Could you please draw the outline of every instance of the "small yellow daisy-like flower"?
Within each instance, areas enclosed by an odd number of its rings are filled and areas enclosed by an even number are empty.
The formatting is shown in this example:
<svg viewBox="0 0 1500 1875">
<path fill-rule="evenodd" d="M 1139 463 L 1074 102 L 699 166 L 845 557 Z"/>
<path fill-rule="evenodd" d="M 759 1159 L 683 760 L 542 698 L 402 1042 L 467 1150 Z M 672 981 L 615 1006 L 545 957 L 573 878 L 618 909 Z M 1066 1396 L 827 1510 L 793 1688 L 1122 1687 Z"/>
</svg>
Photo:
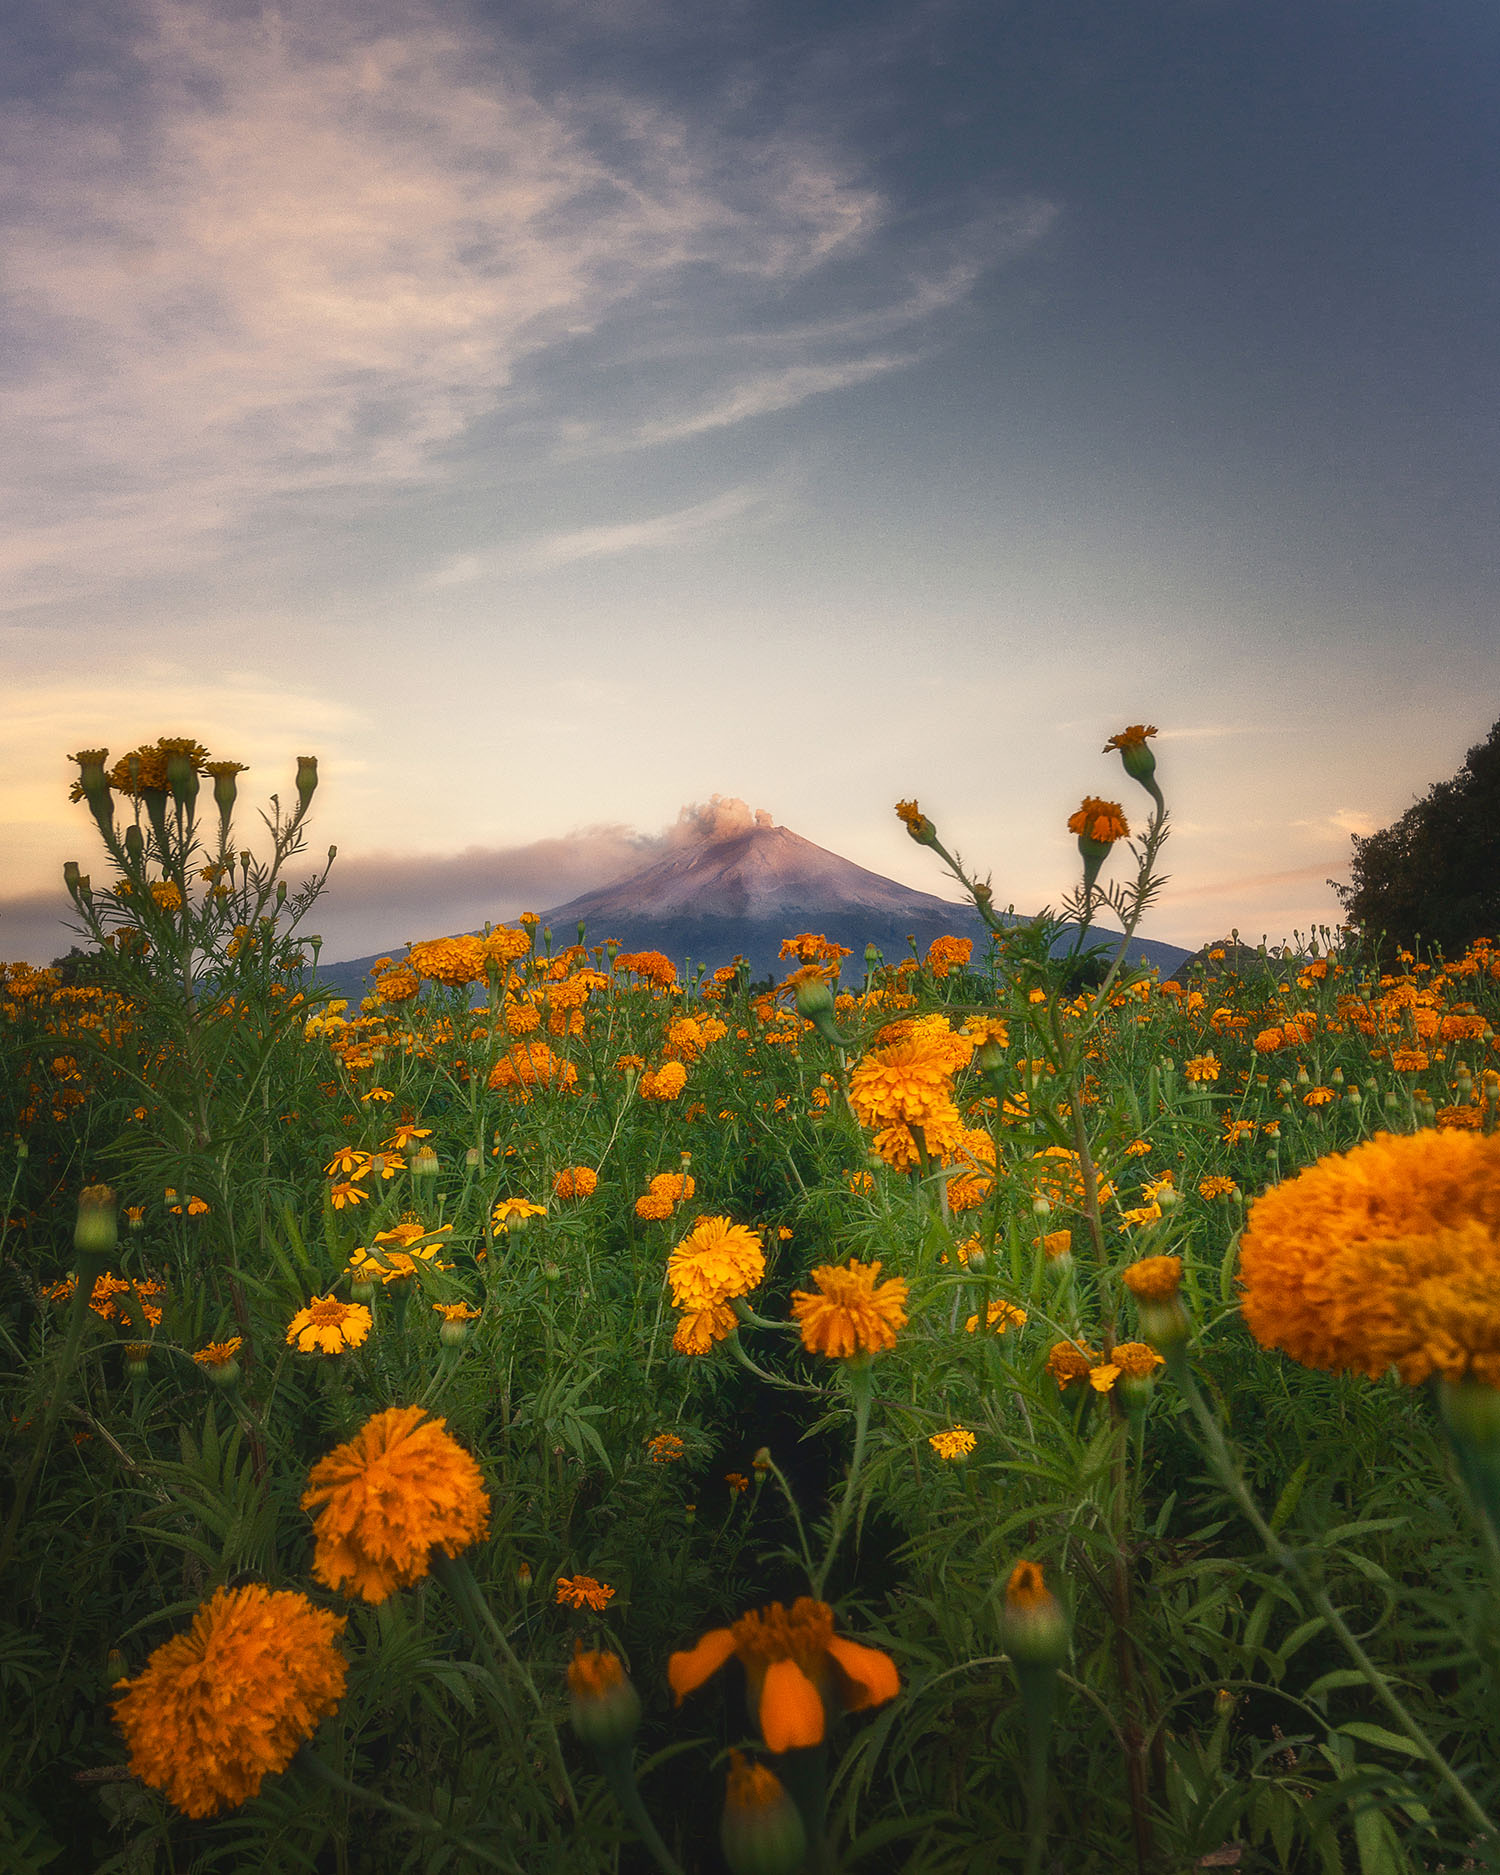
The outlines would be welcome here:
<svg viewBox="0 0 1500 1875">
<path fill-rule="evenodd" d="M 694 1311 L 708 1309 L 748 1293 L 765 1275 L 765 1259 L 760 1236 L 743 1225 L 733 1224 L 727 1217 L 700 1217 L 689 1233 L 670 1254 L 666 1272 L 675 1308 Z"/>
<path fill-rule="evenodd" d="M 490 1501 L 474 1458 L 446 1433 L 444 1418 L 429 1419 L 421 1406 L 392 1407 L 376 1415 L 351 1439 L 314 1464 L 301 1502 L 303 1510 L 316 1510 L 314 1575 L 330 1589 L 355 1593 L 374 1604 L 427 1576 L 435 1546 L 452 1558 L 488 1533 Z"/>
<path fill-rule="evenodd" d="M 366 1201 L 367 1194 L 363 1192 L 358 1184 L 350 1181 L 342 1181 L 331 1184 L 329 1191 L 329 1197 L 334 1209 L 341 1210 L 347 1206 L 354 1208 Z"/>
<path fill-rule="evenodd" d="M 1026 1310 L 1005 1300 L 991 1300 L 987 1306 L 984 1326 L 1002 1335 L 1012 1326 L 1023 1327 L 1028 1319 Z M 970 1315 L 965 1324 L 966 1332 L 973 1333 L 978 1331 L 980 1324 L 979 1315 Z"/>
<path fill-rule="evenodd" d="M 445 1325 L 468 1323 L 478 1319 L 483 1311 L 461 1302 L 450 1304 L 437 1303 L 432 1305 L 434 1311 L 440 1315 Z"/>
<path fill-rule="evenodd" d="M 373 1316 L 365 1305 L 341 1303 L 331 1294 L 325 1297 L 314 1296 L 307 1307 L 298 1312 L 289 1325 L 286 1334 L 287 1343 L 302 1352 L 320 1352 L 332 1355 L 362 1344 L 368 1336 L 373 1325 Z"/>
<path fill-rule="evenodd" d="M 852 1258 L 846 1267 L 823 1265 L 811 1271 L 817 1293 L 792 1291 L 792 1314 L 800 1325 L 803 1344 L 808 1351 L 839 1359 L 887 1350 L 895 1345 L 897 1332 L 906 1326 L 907 1282 L 899 1278 L 877 1283 L 882 1261 L 866 1265 Z"/>
<path fill-rule="evenodd" d="M 615 1589 L 587 1575 L 571 1577 L 557 1577 L 556 1603 L 580 1610 L 587 1608 L 601 1613 L 615 1596 Z"/>
<path fill-rule="evenodd" d="M 322 1718 L 334 1710 L 345 1688 L 346 1662 L 333 1643 L 346 1619 L 315 1607 L 302 1594 L 252 1584 L 234 1589 L 220 1588 L 196 1613 L 189 1633 L 175 1636 L 154 1651 L 139 1675 L 120 1684 L 113 1710 L 129 1746 L 131 1771 L 190 1817 L 207 1817 L 255 1797 L 265 1777 L 283 1771 Z"/>
<path fill-rule="evenodd" d="M 961 1426 L 931 1434 L 928 1442 L 941 1458 L 948 1462 L 965 1458 L 974 1450 L 977 1442 L 974 1434 Z"/>
<path fill-rule="evenodd" d="M 1184 1065 L 1184 1077 L 1191 1083 L 1216 1082 L 1222 1069 L 1222 1062 L 1210 1051 L 1202 1055 L 1189 1058 Z"/>
<path fill-rule="evenodd" d="M 519 1228 L 524 1228 L 532 1217 L 546 1217 L 546 1207 L 524 1199 L 506 1198 L 499 1201 L 491 1212 L 492 1234 L 497 1235 Z"/>
</svg>

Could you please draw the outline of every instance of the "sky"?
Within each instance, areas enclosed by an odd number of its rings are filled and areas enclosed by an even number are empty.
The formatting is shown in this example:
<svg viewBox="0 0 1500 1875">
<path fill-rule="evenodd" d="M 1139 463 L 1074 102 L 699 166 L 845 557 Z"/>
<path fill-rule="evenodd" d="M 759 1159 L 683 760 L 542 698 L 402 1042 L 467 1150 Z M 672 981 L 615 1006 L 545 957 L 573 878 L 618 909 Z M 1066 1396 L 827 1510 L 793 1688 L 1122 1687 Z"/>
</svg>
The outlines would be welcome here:
<svg viewBox="0 0 1500 1875">
<path fill-rule="evenodd" d="M 298 754 L 320 756 L 311 851 L 340 850 L 316 917 L 331 956 L 360 954 L 558 903 L 649 860 L 719 794 L 892 879 L 955 896 L 891 811 L 911 798 L 1021 912 L 1059 901 L 1079 868 L 1066 820 L 1086 794 L 1147 806 L 1102 744 L 1126 724 L 1150 722 L 1172 820 L 1167 887 L 1141 933 L 1191 947 L 1236 928 L 1253 942 L 1335 922 L 1353 836 L 1389 824 L 1500 717 L 1500 9 L 1479 0 L 299 0 L 280 10 L 243 0 L 13 0 L 0 27 L 0 956 L 43 962 L 68 948 L 62 861 L 103 873 L 68 751 L 188 734 L 249 767 L 240 798 L 289 797 Z"/>
</svg>

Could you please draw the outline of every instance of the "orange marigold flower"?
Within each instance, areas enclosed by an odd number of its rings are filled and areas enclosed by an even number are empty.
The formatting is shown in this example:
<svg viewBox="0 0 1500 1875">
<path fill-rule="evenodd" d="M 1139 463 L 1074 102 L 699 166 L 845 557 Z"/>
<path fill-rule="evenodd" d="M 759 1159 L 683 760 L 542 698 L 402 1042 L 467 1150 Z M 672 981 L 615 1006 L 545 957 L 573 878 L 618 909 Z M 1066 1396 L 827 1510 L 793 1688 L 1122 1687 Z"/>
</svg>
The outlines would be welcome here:
<svg viewBox="0 0 1500 1875">
<path fill-rule="evenodd" d="M 1129 835 L 1129 828 L 1120 805 L 1097 797 L 1085 797 L 1079 810 L 1069 818 L 1067 825 L 1069 832 L 1102 844 L 1109 844 Z"/>
<path fill-rule="evenodd" d="M 676 966 L 662 953 L 654 950 L 635 953 L 624 953 L 614 958 L 615 971 L 625 971 L 661 988 L 668 988 L 676 983 Z"/>
<path fill-rule="evenodd" d="M 686 1446 L 682 1438 L 675 1433 L 661 1432 L 647 1439 L 647 1449 L 653 1462 L 665 1464 L 680 1460 L 685 1454 Z"/>
<path fill-rule="evenodd" d="M 587 1198 L 596 1191 L 598 1183 L 598 1175 L 592 1168 L 582 1165 L 562 1168 L 555 1176 L 553 1182 L 553 1194 L 561 1200 Z"/>
<path fill-rule="evenodd" d="M 1210 1050 L 1203 1055 L 1190 1058 L 1184 1063 L 1184 1076 L 1191 1083 L 1216 1082 L 1223 1066 Z"/>
<path fill-rule="evenodd" d="M 877 1284 L 882 1261 L 866 1265 L 852 1258 L 846 1267 L 823 1265 L 811 1272 L 818 1293 L 792 1291 L 792 1315 L 800 1324 L 804 1348 L 834 1358 L 848 1358 L 857 1354 L 878 1352 L 895 1346 L 897 1332 L 906 1326 L 907 1283 L 899 1277 Z"/>
<path fill-rule="evenodd" d="M 313 1572 L 330 1589 L 357 1594 L 375 1604 L 428 1575 L 434 1546 L 452 1558 L 488 1533 L 490 1503 L 475 1459 L 446 1433 L 444 1418 L 428 1419 L 421 1406 L 391 1407 L 371 1418 L 356 1436 L 315 1463 L 300 1505 L 309 1512 L 322 1505 L 314 1522 L 316 1545 Z"/>
<path fill-rule="evenodd" d="M 410 947 L 405 964 L 420 977 L 440 982 L 451 987 L 461 987 L 483 980 L 485 973 L 484 943 L 476 936 L 462 936 L 419 943 Z"/>
<path fill-rule="evenodd" d="M 845 1710 L 859 1710 L 887 1702 L 901 1690 L 895 1663 L 883 1652 L 834 1635 L 832 1607 L 809 1597 L 799 1597 L 788 1610 L 781 1602 L 747 1613 L 729 1627 L 709 1631 L 691 1649 L 670 1655 L 668 1680 L 679 1703 L 734 1657 L 740 1660 L 747 1674 L 750 1703 L 768 1750 L 776 1753 L 817 1745 L 825 1736 L 827 1706 L 831 1700 Z"/>
<path fill-rule="evenodd" d="M 948 936 L 939 936 L 930 943 L 926 957 L 926 967 L 935 976 L 943 980 L 953 968 L 967 968 L 972 958 L 973 944 L 971 939 Z"/>
<path fill-rule="evenodd" d="M 1312 1088 L 1302 1097 L 1304 1106 L 1314 1109 L 1331 1103 L 1337 1098 L 1333 1087 L 1320 1085 Z"/>
<path fill-rule="evenodd" d="M 715 1344 L 734 1332 L 738 1326 L 738 1319 L 729 1303 L 716 1303 L 700 1309 L 687 1312 L 680 1317 L 674 1332 L 672 1347 L 676 1353 L 696 1356 L 708 1353 Z"/>
<path fill-rule="evenodd" d="M 1468 1378 L 1500 1387 L 1500 1139 L 1463 1131 L 1427 1131 L 1408 1136 L 1379 1135 L 1344 1154 L 1329 1155 L 1255 1200 L 1241 1247 L 1240 1270 L 1243 1315 L 1256 1339 L 1308 1366 L 1380 1377 L 1393 1366 L 1405 1383 L 1415 1385 L 1435 1373 L 1454 1383 Z"/>
<path fill-rule="evenodd" d="M 195 1363 L 206 1368 L 225 1367 L 234 1362 L 242 1343 L 242 1337 L 235 1336 L 224 1342 L 211 1342 L 193 1353 L 192 1358 Z"/>
<path fill-rule="evenodd" d="M 899 1124 L 924 1127 L 935 1117 L 946 1117 L 953 1112 L 951 1085 L 952 1069 L 942 1050 L 912 1037 L 893 1044 L 868 1050 L 850 1074 L 849 1095 L 851 1104 L 863 1127 L 878 1128 Z"/>
<path fill-rule="evenodd" d="M 1051 1375 L 1064 1390 L 1076 1380 L 1085 1380 L 1098 1362 L 1098 1357 L 1081 1344 L 1065 1340 L 1054 1345 L 1049 1352 L 1044 1370 Z"/>
<path fill-rule="evenodd" d="M 286 1342 L 301 1352 L 320 1352 L 331 1355 L 362 1344 L 369 1334 L 374 1321 L 370 1311 L 365 1305 L 341 1303 L 331 1293 L 325 1297 L 314 1296 L 308 1306 L 297 1313 L 286 1331 Z"/>
<path fill-rule="evenodd" d="M 1123 731 L 1111 737 L 1101 752 L 1106 754 L 1116 750 L 1123 752 L 1142 747 L 1147 739 L 1156 736 L 1158 732 L 1156 726 L 1136 724 L 1129 726 Z"/>
<path fill-rule="evenodd" d="M 1430 1058 L 1425 1050 L 1411 1048 L 1398 1048 L 1391 1054 L 1391 1067 L 1399 1072 L 1425 1072 L 1430 1066 Z"/>
<path fill-rule="evenodd" d="M 1206 1200 L 1212 1200 L 1219 1197 L 1233 1195 L 1239 1189 L 1235 1181 L 1227 1176 L 1211 1174 L 1203 1178 L 1197 1186 L 1198 1193 Z"/>
<path fill-rule="evenodd" d="M 746 1294 L 765 1276 L 765 1260 L 760 1236 L 743 1225 L 733 1224 L 727 1217 L 700 1217 L 689 1233 L 670 1254 L 666 1271 L 674 1306 L 681 1310 L 701 1311 Z"/>
<path fill-rule="evenodd" d="M 189 1633 L 173 1637 L 153 1652 L 140 1675 L 120 1684 L 113 1711 L 129 1746 L 131 1771 L 190 1817 L 206 1817 L 254 1798 L 266 1776 L 282 1772 L 322 1718 L 334 1710 L 345 1688 L 346 1662 L 333 1643 L 346 1619 L 313 1606 L 303 1594 L 251 1584 L 236 1589 L 220 1588 L 196 1613 Z"/>
<path fill-rule="evenodd" d="M 661 1221 L 671 1217 L 675 1208 L 673 1201 L 664 1194 L 652 1190 L 637 1199 L 634 1206 L 635 1214 L 644 1221 Z"/>
<path fill-rule="evenodd" d="M 954 1427 L 929 1436 L 928 1442 L 941 1458 L 948 1462 L 965 1458 L 974 1450 L 977 1442 L 974 1434 L 963 1427 Z"/>
<path fill-rule="evenodd" d="M 1181 1256 L 1154 1256 L 1136 1260 L 1123 1270 L 1121 1278 L 1138 1300 L 1157 1302 L 1170 1300 L 1176 1296 L 1180 1287 L 1183 1265 Z"/>
<path fill-rule="evenodd" d="M 615 1596 L 615 1589 L 587 1575 L 579 1575 L 572 1578 L 557 1577 L 556 1604 L 569 1606 L 579 1610 L 588 1608 L 601 1613 Z"/>
<path fill-rule="evenodd" d="M 935 833 L 933 825 L 921 811 L 915 800 L 898 802 L 894 810 L 912 838 L 920 843 L 930 843 Z"/>
<path fill-rule="evenodd" d="M 524 1199 L 503 1198 L 493 1208 L 491 1214 L 491 1235 L 498 1235 L 519 1228 L 525 1228 L 532 1217 L 546 1217 L 546 1207 Z"/>
<path fill-rule="evenodd" d="M 681 1094 L 687 1082 L 687 1070 L 682 1062 L 676 1059 L 665 1061 L 658 1070 L 647 1069 L 641 1073 L 638 1085 L 638 1091 L 643 1099 L 665 1102 L 675 1101 Z"/>
</svg>

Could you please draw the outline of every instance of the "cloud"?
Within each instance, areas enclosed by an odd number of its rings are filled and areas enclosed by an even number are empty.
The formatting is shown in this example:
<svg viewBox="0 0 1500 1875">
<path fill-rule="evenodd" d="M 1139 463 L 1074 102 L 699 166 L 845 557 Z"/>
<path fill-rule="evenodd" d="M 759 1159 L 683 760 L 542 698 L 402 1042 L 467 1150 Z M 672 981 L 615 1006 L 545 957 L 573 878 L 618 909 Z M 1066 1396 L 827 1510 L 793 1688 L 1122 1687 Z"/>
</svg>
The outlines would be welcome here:
<svg viewBox="0 0 1500 1875">
<path fill-rule="evenodd" d="M 458 556 L 446 563 L 428 583 L 444 588 L 494 574 L 547 572 L 581 561 L 678 546 L 719 530 L 758 510 L 765 511 L 771 499 L 767 490 L 747 485 L 730 489 L 721 494 L 683 508 L 637 520 L 562 531 L 517 546 Z"/>
<path fill-rule="evenodd" d="M 1244 875 L 1188 887 L 1179 887 L 1174 884 L 1164 896 L 1164 903 L 1221 897 L 1229 898 L 1255 893 L 1275 893 L 1279 888 L 1291 886 L 1300 887 L 1313 880 L 1321 882 L 1345 863 L 1342 856 L 1329 858 L 1316 864 L 1284 870 Z"/>
<path fill-rule="evenodd" d="M 554 437 L 575 448 L 598 430 L 595 375 L 655 332 L 665 361 L 686 336 L 704 355 L 685 392 L 609 433 L 638 447 L 696 436 L 900 369 L 918 350 L 867 347 L 880 334 L 917 325 L 967 296 L 984 267 L 1046 229 L 1047 205 L 1021 204 L 965 258 L 935 255 L 926 271 L 885 256 L 872 276 L 827 274 L 874 254 L 893 212 L 845 150 L 799 123 L 726 124 L 598 83 L 545 91 L 495 25 L 462 6 L 320 0 L 281 12 L 187 0 L 141 0 L 110 70 L 88 74 L 7 116 L 3 312 L 11 369 L 0 395 L 0 483 L 12 524 L 0 560 L 22 603 L 85 591 L 103 580 L 192 566 L 278 504 L 358 500 L 449 475 L 474 426 L 499 414 L 514 445 Z M 792 290 L 827 276 L 842 308 L 810 320 Z M 553 548 L 560 554 L 617 551 L 581 534 Z M 579 348 L 593 343 L 589 372 L 570 372 Z M 584 422 L 568 402 L 589 396 Z"/>
</svg>

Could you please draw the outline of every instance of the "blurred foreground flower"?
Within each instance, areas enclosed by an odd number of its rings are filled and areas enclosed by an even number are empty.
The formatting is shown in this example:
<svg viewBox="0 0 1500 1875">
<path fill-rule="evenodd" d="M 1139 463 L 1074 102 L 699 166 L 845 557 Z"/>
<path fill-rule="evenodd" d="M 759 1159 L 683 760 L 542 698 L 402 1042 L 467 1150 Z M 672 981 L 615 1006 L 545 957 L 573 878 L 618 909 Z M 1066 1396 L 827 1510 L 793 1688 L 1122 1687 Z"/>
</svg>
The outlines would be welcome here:
<svg viewBox="0 0 1500 1875">
<path fill-rule="evenodd" d="M 842 1710 L 856 1710 L 884 1703 L 899 1692 L 899 1677 L 894 1662 L 883 1652 L 834 1635 L 832 1607 L 809 1597 L 799 1597 L 789 1610 L 778 1602 L 763 1610 L 748 1612 L 730 1627 L 710 1631 L 690 1650 L 675 1652 L 669 1660 L 668 1679 L 678 1702 L 702 1685 L 732 1657 L 738 1657 L 746 1671 L 750 1705 L 768 1749 L 777 1753 L 823 1742 L 829 1699 Z"/>
<path fill-rule="evenodd" d="M 322 1505 L 315 1521 L 316 1546 L 313 1573 L 327 1586 L 380 1604 L 396 1589 L 426 1577 L 435 1546 L 451 1558 L 488 1533 L 490 1501 L 474 1458 L 446 1433 L 444 1418 L 427 1419 L 421 1406 L 391 1407 L 373 1417 L 351 1441 L 339 1446 L 313 1466 L 300 1504 L 309 1512 Z"/>
<path fill-rule="evenodd" d="M 153 1652 L 139 1677 L 124 1682 L 113 1708 L 130 1749 L 130 1770 L 191 1817 L 206 1817 L 256 1796 L 266 1775 L 282 1772 L 321 1718 L 334 1710 L 345 1686 L 346 1662 L 332 1643 L 346 1619 L 314 1607 L 304 1595 L 254 1584 L 236 1589 L 221 1588 L 198 1611 L 188 1634 L 175 1636 Z"/>
<path fill-rule="evenodd" d="M 1500 1388 L 1500 1137 L 1453 1131 L 1428 1131 L 1406 1136 L 1381 1134 L 1343 1154 L 1330 1155 L 1265 1193 L 1252 1204 L 1239 1258 L 1243 1314 L 1256 1340 L 1308 1366 L 1380 1377 L 1393 1367 L 1409 1386 L 1437 1374 L 1450 1382 L 1473 1380 Z"/>
</svg>

